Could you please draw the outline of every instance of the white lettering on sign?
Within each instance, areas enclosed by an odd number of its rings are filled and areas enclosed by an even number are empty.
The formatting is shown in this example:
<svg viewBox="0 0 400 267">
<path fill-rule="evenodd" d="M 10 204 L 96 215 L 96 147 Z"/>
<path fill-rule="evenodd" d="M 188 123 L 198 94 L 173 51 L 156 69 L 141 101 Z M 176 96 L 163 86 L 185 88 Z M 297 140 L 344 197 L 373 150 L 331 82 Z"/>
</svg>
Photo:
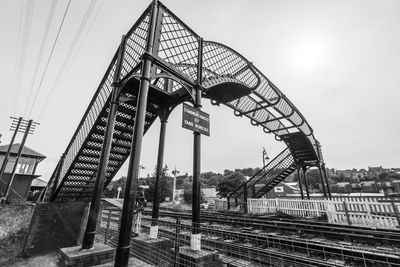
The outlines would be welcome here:
<svg viewBox="0 0 400 267">
<path fill-rule="evenodd" d="M 210 123 L 209 114 L 190 106 L 184 103 L 183 108 L 182 123 L 182 127 L 208 136 L 210 135 Z"/>
<path fill-rule="evenodd" d="M 209 118 L 203 115 L 198 112 L 191 110 L 185 107 L 184 109 L 184 113 L 185 112 L 194 116 L 208 122 L 209 120 Z"/>
</svg>

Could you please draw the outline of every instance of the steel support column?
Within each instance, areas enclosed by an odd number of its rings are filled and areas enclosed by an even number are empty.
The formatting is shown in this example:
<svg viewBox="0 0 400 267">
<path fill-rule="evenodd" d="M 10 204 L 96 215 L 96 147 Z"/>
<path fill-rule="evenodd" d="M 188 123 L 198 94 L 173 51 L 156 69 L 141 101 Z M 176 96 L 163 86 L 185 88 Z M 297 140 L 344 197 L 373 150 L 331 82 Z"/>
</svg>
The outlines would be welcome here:
<svg viewBox="0 0 400 267">
<path fill-rule="evenodd" d="M 191 240 L 190 244 L 192 250 L 201 250 L 200 218 L 200 208 L 201 194 L 200 181 L 201 159 L 201 134 L 197 132 L 193 132 L 194 136 L 193 151 L 193 175 L 192 198 L 192 221 Z M 195 89 L 195 108 L 201 110 L 202 90 L 201 86 L 202 74 L 202 68 L 203 46 L 203 41 L 202 37 L 199 41 L 198 55 L 197 70 L 197 80 Z"/>
<path fill-rule="evenodd" d="M 329 197 L 330 200 L 332 200 L 331 192 L 330 189 L 328 180 L 327 173 L 325 168 L 325 164 L 323 164 L 321 165 L 322 169 L 322 172 L 325 178 L 326 184 L 327 193 Z"/>
<path fill-rule="evenodd" d="M 99 215 L 102 194 L 103 194 L 105 178 L 107 174 L 108 164 L 113 139 L 113 135 L 116 118 L 117 110 L 119 104 L 118 100 L 121 88 L 118 84 L 121 69 L 125 46 L 125 36 L 123 36 L 119 47 L 116 70 L 114 74 L 114 79 L 113 88 L 105 133 L 98 167 L 96 177 L 89 213 L 88 220 L 82 244 L 82 249 L 89 249 L 93 247 L 95 236 L 97 223 Z"/>
<path fill-rule="evenodd" d="M 162 175 L 163 165 L 164 154 L 165 140 L 166 131 L 167 117 L 167 106 L 164 106 L 162 112 L 160 115 L 160 122 L 161 120 L 160 131 L 159 142 L 157 162 L 156 173 L 156 177 L 154 193 L 153 202 L 152 217 L 152 221 L 150 231 L 150 238 L 158 238 L 158 225 L 160 197 L 159 195 L 160 191 L 161 179 L 163 179 Z"/>
<path fill-rule="evenodd" d="M 0 170 L 0 179 L 2 179 L 11 153 L 11 149 L 20 126 L 21 125 L 22 117 L 19 117 L 15 130 L 8 148 L 4 159 Z"/>
<path fill-rule="evenodd" d="M 321 166 L 318 166 L 319 171 L 321 179 L 321 184 L 323 191 L 324 196 L 325 200 L 327 198 L 327 194 L 324 183 L 324 179 L 322 171 Z"/>
<path fill-rule="evenodd" d="M 247 183 L 244 183 L 243 199 L 243 203 L 242 203 L 244 211 L 244 213 L 248 214 L 248 190 Z"/>
<path fill-rule="evenodd" d="M 32 124 L 33 120 L 29 120 L 28 124 L 26 129 L 21 143 L 18 151 L 17 154 L 16 160 L 12 170 L 10 179 L 8 183 L 7 184 L 5 192 L 4 198 L 7 202 L 8 196 L 9 198 L 9 193 L 11 189 L 15 174 L 19 159 L 20 159 L 22 152 L 24 146 L 28 135 Z"/>
<path fill-rule="evenodd" d="M 303 201 L 304 197 L 303 188 L 300 174 L 299 167 L 297 167 L 297 172 L 299 183 L 299 187 L 301 195 L 301 198 Z"/>
<path fill-rule="evenodd" d="M 309 188 L 308 182 L 307 180 L 307 176 L 306 172 L 307 170 L 305 166 L 304 165 L 302 169 L 303 171 L 304 180 L 306 189 L 307 200 L 308 198 L 310 201 Z"/>
<path fill-rule="evenodd" d="M 128 171 L 120 227 L 118 245 L 116 252 L 115 263 L 115 267 L 124 267 L 128 265 L 132 228 L 133 218 L 136 201 L 139 169 L 140 159 L 145 122 L 148 93 L 151 79 L 150 78 L 152 60 L 151 56 L 153 52 L 154 38 L 156 29 L 158 8 L 158 1 L 154 0 L 152 3 L 152 10 L 150 22 L 150 29 L 148 33 L 146 48 L 146 52 L 143 56 L 139 90 L 137 99 L 135 121 L 133 132 L 133 138 L 131 147 Z"/>
<path fill-rule="evenodd" d="M 192 250 L 201 250 L 200 218 L 200 208 L 201 194 L 200 181 L 201 159 L 201 134 L 197 132 L 194 132 L 193 155 L 193 175 L 192 198 L 192 223 L 191 240 L 190 244 Z M 195 108 L 201 110 L 202 90 L 201 86 L 202 74 L 203 43 L 203 39 L 200 37 L 199 43 L 198 54 L 197 71 L 197 75 L 195 102 Z"/>
</svg>

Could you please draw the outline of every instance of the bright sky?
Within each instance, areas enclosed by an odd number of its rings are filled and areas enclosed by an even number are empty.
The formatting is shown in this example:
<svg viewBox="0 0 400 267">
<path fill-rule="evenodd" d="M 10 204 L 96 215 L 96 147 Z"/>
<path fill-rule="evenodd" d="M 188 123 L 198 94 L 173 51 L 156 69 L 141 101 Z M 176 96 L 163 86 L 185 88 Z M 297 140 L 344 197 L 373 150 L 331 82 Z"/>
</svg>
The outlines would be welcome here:
<svg viewBox="0 0 400 267">
<path fill-rule="evenodd" d="M 286 1 L 204 0 L 200 1 L 166 0 L 162 2 L 203 38 L 223 43 L 233 48 L 250 60 L 285 93 L 303 114 L 313 128 L 317 139 L 321 142 L 327 168 L 366 168 L 370 166 L 399 167 L 400 141 L 399 143 L 400 121 L 396 118 L 400 112 L 400 0 L 366 0 Z M 27 146 L 47 156 L 46 160 L 39 165 L 38 172 L 47 180 L 70 140 L 94 93 L 123 35 L 133 24 L 151 1 L 72 0 L 67 16 L 30 117 L 40 123 L 33 136 L 29 136 Z M 9 116 L 23 116 L 27 118 L 66 6 L 67 0 L 58 0 L 35 80 L 33 77 L 52 1 L 2 0 L 0 4 L 0 74 L 0 131 L 2 144 L 9 144 L 11 137 Z M 270 156 L 274 156 L 283 149 L 283 145 L 257 127 L 253 127 L 247 119 L 235 117 L 229 108 L 212 106 L 205 100 L 203 111 L 211 114 L 211 137 L 202 137 L 202 171 L 221 172 L 225 169 L 260 167 L 262 163 L 262 147 L 266 148 Z M 171 170 L 175 167 L 183 173 L 192 173 L 192 133 L 180 127 L 182 107 L 177 107 L 168 122 L 165 162 Z M 157 155 L 159 124 L 158 119 L 144 139 L 141 163 L 146 168 L 141 174 L 153 173 Z M 72 48 L 71 56 L 65 61 L 81 22 L 90 3 L 94 6 L 80 37 Z M 27 3 L 34 3 L 30 28 L 26 18 Z M 24 27 L 29 30 L 29 35 L 18 36 Z M 127 174 L 125 165 L 116 177 Z M 25 61 L 17 60 L 22 58 L 25 50 Z"/>
</svg>

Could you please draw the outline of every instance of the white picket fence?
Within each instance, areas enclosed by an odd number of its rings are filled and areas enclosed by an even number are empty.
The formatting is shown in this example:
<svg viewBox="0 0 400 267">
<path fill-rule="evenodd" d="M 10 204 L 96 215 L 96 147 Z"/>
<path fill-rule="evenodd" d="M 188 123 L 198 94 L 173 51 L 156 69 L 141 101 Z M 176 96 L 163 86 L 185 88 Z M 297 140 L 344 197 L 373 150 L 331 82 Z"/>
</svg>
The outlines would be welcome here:
<svg viewBox="0 0 400 267">
<path fill-rule="evenodd" d="M 358 199 L 322 200 L 318 199 L 308 200 L 275 198 L 277 199 L 248 199 L 247 205 L 248 212 L 254 214 L 262 214 L 275 213 L 279 211 L 298 217 L 319 217 L 326 214 L 329 223 L 345 224 L 365 226 L 379 228 L 398 228 L 400 220 L 400 203 L 387 202 L 365 201 Z M 228 210 L 228 204 L 226 200 L 216 200 L 216 210 Z"/>
</svg>

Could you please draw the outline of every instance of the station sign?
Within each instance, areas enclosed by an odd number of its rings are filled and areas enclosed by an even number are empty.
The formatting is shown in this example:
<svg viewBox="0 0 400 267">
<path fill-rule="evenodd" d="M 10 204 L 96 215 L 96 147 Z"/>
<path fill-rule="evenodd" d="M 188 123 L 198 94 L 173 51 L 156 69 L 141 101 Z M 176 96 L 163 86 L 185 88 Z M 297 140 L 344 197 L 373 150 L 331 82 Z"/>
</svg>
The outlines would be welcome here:
<svg viewBox="0 0 400 267">
<path fill-rule="evenodd" d="M 210 135 L 210 123 L 209 114 L 208 114 L 197 109 L 189 105 L 184 103 L 183 105 L 182 122 L 182 127 L 195 132 L 208 136 Z"/>
</svg>

